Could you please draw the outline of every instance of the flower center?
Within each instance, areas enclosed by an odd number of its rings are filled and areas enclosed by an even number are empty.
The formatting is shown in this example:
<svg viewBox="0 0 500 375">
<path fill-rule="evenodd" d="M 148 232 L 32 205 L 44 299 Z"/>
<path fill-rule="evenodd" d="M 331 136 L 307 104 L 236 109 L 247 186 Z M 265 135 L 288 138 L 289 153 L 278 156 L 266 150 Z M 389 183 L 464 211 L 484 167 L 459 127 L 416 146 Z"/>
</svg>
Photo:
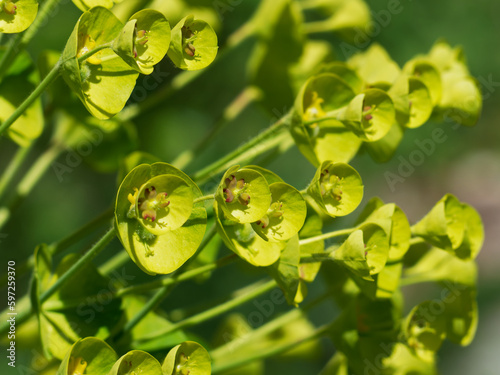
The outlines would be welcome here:
<svg viewBox="0 0 500 375">
<path fill-rule="evenodd" d="M 79 50 L 77 54 L 78 59 L 79 58 L 91 51 L 95 49 L 96 45 L 96 43 L 94 39 L 89 35 L 88 34 L 85 38 L 83 45 Z M 96 56 L 100 53 L 98 51 L 97 53 L 87 58 L 86 61 L 91 64 L 96 65 L 100 65 L 102 61 Z"/>
<path fill-rule="evenodd" d="M 324 103 L 324 99 L 320 98 L 317 92 L 312 92 L 311 104 L 308 106 L 304 114 L 304 117 L 305 121 L 310 121 L 318 119 L 324 117 L 327 113 L 323 110 L 322 105 Z M 316 124 L 311 125 L 316 127 Z"/>
<path fill-rule="evenodd" d="M 279 201 L 275 201 L 277 202 L 272 203 L 264 217 L 257 221 L 256 224 L 260 226 L 264 229 L 265 228 L 269 225 L 271 217 L 272 218 L 280 218 L 282 217 L 284 212 L 283 209 L 283 203 Z"/>
<path fill-rule="evenodd" d="M 191 371 L 186 368 L 187 367 L 187 363 L 189 359 L 190 358 L 183 353 L 180 353 L 179 358 L 179 362 L 177 365 L 175 369 L 175 375 L 189 375 L 190 372 Z"/>
<path fill-rule="evenodd" d="M 16 14 L 17 6 L 13 3 L 15 2 L 11 1 L 7 0 L 8 1 L 1 1 L 0 4 L 0 11 L 2 10 L 9 14 L 13 15 Z"/>
<path fill-rule="evenodd" d="M 83 375 L 85 370 L 87 366 L 87 362 L 85 361 L 80 357 L 74 358 L 76 357 L 71 357 L 69 362 L 68 369 L 68 374 L 73 375 Z"/>
<path fill-rule="evenodd" d="M 373 119 L 373 114 L 375 110 L 376 106 L 374 105 L 370 106 L 364 106 L 362 116 L 363 116 L 363 120 L 368 122 Z"/>
<path fill-rule="evenodd" d="M 134 32 L 135 37 L 134 40 L 134 45 L 133 50 L 134 58 L 138 58 L 137 46 L 136 48 L 137 45 L 144 46 L 145 46 L 148 41 L 148 31 L 146 30 L 137 30 L 137 25 Z"/>
<path fill-rule="evenodd" d="M 231 177 L 225 179 L 225 187 L 223 190 L 225 201 L 228 203 L 238 202 L 243 205 L 248 205 L 250 201 L 250 195 L 246 191 L 249 184 L 246 184 L 244 179 L 237 180 L 235 176 L 231 174 Z"/>
<path fill-rule="evenodd" d="M 320 180 L 320 184 L 321 196 L 325 196 L 329 195 L 336 200 L 339 201 L 341 200 L 343 192 L 342 191 L 342 179 L 336 175 L 330 173 L 326 168 L 321 174 Z"/>
<path fill-rule="evenodd" d="M 139 198 L 138 202 L 139 206 L 139 212 L 143 219 L 149 221 L 154 222 L 156 219 L 158 211 L 167 207 L 171 203 L 167 199 L 168 195 L 166 192 L 162 192 L 158 193 L 155 187 L 151 186 L 152 187 L 144 189 L 144 197 Z"/>
<path fill-rule="evenodd" d="M 196 48 L 194 47 L 193 43 L 196 38 L 196 30 L 194 33 L 189 27 L 185 26 L 184 25 L 181 29 L 183 41 L 184 52 L 191 57 L 194 57 L 196 50 Z"/>
</svg>

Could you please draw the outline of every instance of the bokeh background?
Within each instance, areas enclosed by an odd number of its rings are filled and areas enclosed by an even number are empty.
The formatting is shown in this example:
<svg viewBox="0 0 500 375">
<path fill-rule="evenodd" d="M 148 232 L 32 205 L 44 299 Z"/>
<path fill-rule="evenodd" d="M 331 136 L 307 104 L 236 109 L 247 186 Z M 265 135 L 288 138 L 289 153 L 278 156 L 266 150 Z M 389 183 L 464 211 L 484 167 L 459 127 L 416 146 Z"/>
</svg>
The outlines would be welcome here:
<svg viewBox="0 0 500 375">
<path fill-rule="evenodd" d="M 443 373 L 495 375 L 500 367 L 500 325 L 497 319 L 500 314 L 500 258 L 498 254 L 500 239 L 500 50 L 498 43 L 500 32 L 500 3 L 496 0 L 400 0 L 403 11 L 392 18 L 371 41 L 381 43 L 400 65 L 417 54 L 426 53 L 437 39 L 444 38 L 452 45 L 460 44 L 464 47 L 471 73 L 481 82 L 484 98 L 483 115 L 475 128 L 454 128 L 449 124 L 429 124 L 407 133 L 393 160 L 383 164 L 377 164 L 366 155 L 357 155 L 352 164 L 362 175 L 365 186 L 365 197 L 380 196 L 384 201 L 397 203 L 407 214 L 411 222 L 418 220 L 448 191 L 479 210 L 485 224 L 486 236 L 484 247 L 477 260 L 479 265 L 479 324 L 476 339 L 468 348 L 462 348 L 447 343 L 440 352 L 439 367 Z M 53 169 L 49 170 L 3 230 L 1 249 L 2 266 L 9 259 L 21 260 L 29 256 L 38 243 L 49 243 L 67 235 L 109 207 L 116 193 L 116 174 L 96 172 L 83 162 L 60 181 Z M 152 153 L 167 163 L 202 138 L 222 113 L 225 107 L 245 86 L 245 65 L 252 47 L 249 42 L 227 55 L 161 105 L 160 109 L 142 114 L 136 121 L 140 149 Z M 194 306 L 192 296 L 196 295 L 198 303 L 209 305 L 256 277 L 248 268 L 233 267 L 217 272 L 209 282 L 202 284 L 191 283 L 175 291 L 163 304 L 167 311 Z M 192 172 L 236 147 L 270 124 L 274 114 L 253 103 L 225 128 L 187 171 Z M 61 50 L 80 13 L 70 2 L 64 0 L 49 22 L 43 27 L 28 48 L 34 59 L 46 48 Z M 417 147 L 415 141 L 429 139 L 435 126 L 443 128 L 447 137 L 404 182 L 396 184 L 392 190 L 385 177 L 386 172 L 396 173 L 402 160 L 406 160 Z M 296 149 L 292 148 L 267 166 L 298 189 L 305 189 L 315 170 Z M 326 345 L 314 360 L 270 360 L 265 373 L 292 374 L 316 374 L 332 353 L 333 348 Z M 250 17 L 258 0 L 244 0 L 224 14 L 223 21 L 213 16 L 222 47 L 228 35 Z M 0 170 L 4 169 L 15 148 L 8 141 L 0 140 Z M 332 307 L 313 311 L 312 317 L 315 322 L 325 321 L 336 312 Z M 389 0 L 366 0 L 375 14 L 387 8 Z M 206 339 L 215 329 L 217 322 L 201 325 L 197 332 Z M 33 152 L 28 164 L 34 163 L 50 135 L 46 134 Z M 125 268 L 140 281 L 149 277 L 137 273 L 136 265 L 129 262 Z M 18 353 L 18 360 L 30 363 L 34 353 L 27 349 Z M 212 1 L 192 0 L 192 4 L 213 11 Z M 95 238 L 89 238 L 70 250 L 83 252 Z M 121 249 L 117 240 L 98 263 Z M 18 285 L 18 295 L 28 289 L 28 279 L 22 279 Z M 177 71 L 166 61 L 161 67 L 173 77 Z M 239 309 L 244 314 L 251 311 L 252 305 Z M 322 288 L 320 280 L 310 293 Z M 285 113 L 286 108 L 276 108 L 276 113 Z M 7 299 L 2 289 L 1 305 Z M 350 219 L 345 219 L 339 225 L 348 225 Z M 340 41 L 332 37 L 332 44 Z"/>
</svg>

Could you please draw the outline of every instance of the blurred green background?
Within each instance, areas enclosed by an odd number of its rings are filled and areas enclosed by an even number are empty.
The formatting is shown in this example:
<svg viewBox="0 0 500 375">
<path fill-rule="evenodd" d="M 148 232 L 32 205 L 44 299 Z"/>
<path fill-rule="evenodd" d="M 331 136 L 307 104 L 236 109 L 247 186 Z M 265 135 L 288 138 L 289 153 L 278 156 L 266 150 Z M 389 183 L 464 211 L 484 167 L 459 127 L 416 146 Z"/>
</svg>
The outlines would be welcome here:
<svg viewBox="0 0 500 375">
<path fill-rule="evenodd" d="M 475 128 L 453 128 L 445 124 L 429 124 L 407 133 L 393 160 L 384 164 L 377 164 L 366 155 L 358 155 L 352 164 L 360 173 L 365 183 L 365 197 L 380 196 L 384 201 L 397 203 L 407 214 L 411 222 L 418 220 L 447 192 L 472 205 L 480 212 L 486 228 L 486 241 L 479 258 L 479 325 L 476 338 L 470 347 L 463 348 L 448 344 L 440 351 L 439 367 L 444 375 L 453 373 L 495 375 L 500 367 L 500 325 L 495 321 L 500 312 L 500 258 L 497 254 L 500 237 L 500 142 L 500 50 L 497 45 L 500 34 L 500 2 L 496 0 L 413 0 L 401 0 L 402 12 L 393 16 L 388 24 L 371 41 L 381 43 L 400 65 L 417 54 L 426 53 L 437 39 L 444 38 L 452 45 L 460 44 L 464 47 L 471 73 L 481 82 L 484 98 L 483 116 Z M 30 255 L 37 244 L 58 240 L 82 225 L 110 206 L 116 192 L 116 174 L 98 174 L 84 163 L 64 175 L 61 183 L 53 170 L 49 170 L 22 206 L 16 210 L 10 223 L 4 228 L 1 248 L 2 265 L 9 259 L 21 260 Z M 184 150 L 193 146 L 215 122 L 226 106 L 245 86 L 245 67 L 252 44 L 246 43 L 222 57 L 184 89 L 161 105 L 160 109 L 143 114 L 137 119 L 140 149 L 152 153 L 168 163 Z M 201 305 L 228 295 L 231 291 L 257 277 L 248 267 L 230 267 L 219 272 L 206 284 L 192 283 L 175 291 L 163 304 L 168 312 L 181 307 L 194 307 L 193 294 Z M 273 114 L 256 105 L 251 105 L 222 132 L 187 172 L 192 172 L 236 147 L 270 124 Z M 63 5 L 41 30 L 28 48 L 35 59 L 44 47 L 61 51 L 80 13 L 71 3 L 63 1 Z M 447 138 L 405 181 L 390 188 L 383 173 L 396 173 L 401 162 L 417 148 L 415 141 L 429 139 L 435 126 L 443 128 Z M 297 149 L 293 148 L 267 166 L 286 181 L 299 189 L 305 188 L 315 171 Z M 301 360 L 269 361 L 265 373 L 294 374 L 316 374 L 332 354 L 333 347 L 326 346 L 317 358 L 310 362 Z M 231 11 L 226 12 L 217 30 L 222 50 L 226 37 L 248 19 L 256 6 L 258 0 L 244 0 Z M 4 169 L 15 148 L 8 142 L 2 139 L 0 151 L 0 170 Z M 312 313 L 313 321 L 324 322 L 337 312 L 327 308 Z M 366 0 L 375 14 L 388 8 L 388 0 Z M 201 326 L 199 331 L 202 337 L 208 337 L 217 325 L 210 322 Z M 147 279 L 130 261 L 126 271 L 137 276 L 137 281 Z M 47 134 L 32 154 L 30 164 L 41 153 L 48 138 Z M 174 77 L 175 70 L 167 60 L 160 68 Z M 27 350 L 17 355 L 28 363 L 34 354 Z M 115 240 L 113 245 L 99 261 L 121 248 Z M 93 239 L 88 239 L 72 251 L 84 251 Z M 28 289 L 28 283 L 19 281 L 18 295 Z M 212 1 L 197 0 L 191 3 L 211 7 Z M 322 288 L 320 281 L 311 286 L 311 294 Z M 239 310 L 245 314 L 252 311 L 253 306 L 245 306 Z M 289 108 L 275 108 L 282 115 Z M 206 193 L 215 186 L 209 183 Z M 341 225 L 353 219 L 346 218 Z"/>
</svg>

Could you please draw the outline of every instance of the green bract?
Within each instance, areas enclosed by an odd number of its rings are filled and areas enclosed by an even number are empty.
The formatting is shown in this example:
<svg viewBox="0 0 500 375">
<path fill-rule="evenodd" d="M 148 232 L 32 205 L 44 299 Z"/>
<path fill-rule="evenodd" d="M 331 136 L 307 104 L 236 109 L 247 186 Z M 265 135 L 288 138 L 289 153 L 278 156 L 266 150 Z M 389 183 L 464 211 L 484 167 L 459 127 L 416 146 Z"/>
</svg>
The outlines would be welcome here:
<svg viewBox="0 0 500 375">
<path fill-rule="evenodd" d="M 334 217 L 347 215 L 356 209 L 362 200 L 363 194 L 363 187 L 361 178 L 357 171 L 346 163 L 333 163 L 330 161 L 324 161 L 318 169 L 307 191 L 317 204 L 329 215 Z"/>
<path fill-rule="evenodd" d="M 82 339 L 73 344 L 65 356 L 57 371 L 57 375 L 73 375 L 84 374 L 107 375 L 117 359 L 117 356 L 115 352 L 108 344 L 101 340 L 93 337 L 88 337 L 83 339 Z"/>
<path fill-rule="evenodd" d="M 302 301 L 296 301 L 296 297 L 299 287 L 299 270 L 300 254 L 298 236 L 293 237 L 287 244 L 280 257 L 279 260 L 268 268 L 269 273 L 276 281 L 282 290 L 286 298 L 287 302 L 291 305 L 296 305 Z"/>
<path fill-rule="evenodd" d="M 145 9 L 135 13 L 125 25 L 122 31 L 113 43 L 113 49 L 129 66 L 143 74 L 152 74 L 155 65 L 160 62 L 167 53 L 170 43 L 170 34 L 171 32 L 169 23 L 163 14 L 157 11 L 149 9 Z"/>
<path fill-rule="evenodd" d="M 330 73 L 323 73 L 309 79 L 302 87 L 295 101 L 291 133 L 299 149 L 312 164 L 317 166 L 326 160 L 330 160 L 342 162 L 348 162 L 353 158 L 361 144 L 361 140 L 338 121 L 336 115 L 338 110 L 347 106 L 355 94 L 352 88 L 337 75 Z"/>
<path fill-rule="evenodd" d="M 38 0 L 2 0 L 0 3 L 0 33 L 19 33 L 27 29 L 32 24 L 36 17 L 38 10 Z"/>
<path fill-rule="evenodd" d="M 258 221 L 265 216 L 272 202 L 272 198 L 268 183 L 262 174 L 252 169 L 240 168 L 237 165 L 225 172 L 215 194 L 215 204 L 220 206 L 225 215 L 232 220 L 239 223 L 250 223 Z"/>
<path fill-rule="evenodd" d="M 395 110 L 393 102 L 390 97 L 383 91 L 379 89 L 369 89 L 358 95 L 350 102 L 348 106 L 338 111 L 337 117 L 343 124 L 354 132 L 357 136 L 366 141 L 371 142 L 376 141 L 384 137 L 389 131 L 395 120 Z"/>
<path fill-rule="evenodd" d="M 465 228 L 465 219 L 462 205 L 457 198 L 450 194 L 447 194 L 439 201 L 435 205 L 428 214 L 412 227 L 412 234 L 423 237 L 426 241 L 437 247 L 447 250 L 456 250 L 462 243 L 464 238 Z"/>
<path fill-rule="evenodd" d="M 336 61 L 326 65 L 322 68 L 322 72 L 332 73 L 337 75 L 347 83 L 352 89 L 355 93 L 359 93 L 365 88 L 365 84 L 356 71 L 346 64 L 345 62 Z"/>
<path fill-rule="evenodd" d="M 188 16 L 183 19 L 172 29 L 170 46 L 167 53 L 172 62 L 179 68 L 186 70 L 197 70 L 202 69 L 211 64 L 215 58 L 218 50 L 217 41 L 217 36 L 211 26 L 204 21 L 200 20 L 195 20 L 193 16 Z"/>
<path fill-rule="evenodd" d="M 277 182 L 268 186 L 272 196 L 272 202 L 266 213 L 257 221 L 252 224 L 253 229 L 265 240 L 274 242 L 285 241 L 295 236 L 302 227 L 306 217 L 306 204 L 300 192 L 288 184 L 281 182 Z"/>
<path fill-rule="evenodd" d="M 107 375 L 129 375 L 136 374 L 159 375 L 163 375 L 161 366 L 157 359 L 145 352 L 137 350 L 133 350 L 122 356 L 113 366 Z"/>
<path fill-rule="evenodd" d="M 25 98 L 25 93 L 33 91 L 39 82 L 39 77 L 28 54 L 24 51 L 18 57 L 3 79 L 0 86 L 0 123 L 6 120 L 21 104 Z M 8 130 L 6 134 L 11 139 L 22 147 L 27 147 L 31 142 L 39 137 L 43 130 L 44 124 L 41 101 L 38 99 L 25 111 L 23 116 L 16 120 Z M 0 57 L 4 55 L 4 50 L 0 50 Z"/>
<path fill-rule="evenodd" d="M 424 82 L 417 78 L 402 75 L 388 91 L 393 101 L 396 112 L 396 119 L 400 125 L 410 128 L 416 128 L 424 124 L 431 116 L 433 108 L 430 92 Z"/>
<path fill-rule="evenodd" d="M 384 267 L 388 258 L 389 244 L 389 240 L 383 228 L 376 224 L 372 223 L 363 224 L 358 230 L 354 231 L 340 247 L 332 252 L 331 258 L 335 261 L 341 264 L 356 275 L 367 280 L 373 280 L 372 275 L 378 274 Z"/>
<path fill-rule="evenodd" d="M 484 241 L 484 229 L 481 217 L 475 209 L 469 205 L 463 203 L 463 213 L 465 221 L 465 231 L 463 241 L 462 243 L 455 251 L 456 256 L 464 260 L 475 259 L 480 251 Z"/>
<path fill-rule="evenodd" d="M 403 138 L 404 134 L 404 129 L 396 122 L 394 122 L 387 134 L 379 140 L 371 142 L 365 142 L 363 146 L 374 160 L 381 163 L 389 161 L 393 156 L 397 148 L 400 144 Z"/>
<path fill-rule="evenodd" d="M 136 264 L 147 273 L 154 274 L 158 273 L 165 274 L 172 272 L 178 268 L 195 253 L 204 235 L 206 224 L 206 211 L 202 202 L 198 202 L 193 205 L 193 200 L 202 196 L 201 192 L 191 179 L 181 171 L 166 163 L 155 163 L 151 165 L 142 164 L 132 170 L 124 179 L 118 191 L 115 209 L 115 222 L 118 232 L 118 236 L 127 251 Z"/>
<path fill-rule="evenodd" d="M 80 10 L 85 11 L 89 10 L 89 9 L 94 7 L 101 6 L 107 8 L 112 8 L 115 2 L 117 3 L 121 1 L 119 0 L 72 0 L 73 2 Z"/>
<path fill-rule="evenodd" d="M 162 366 L 163 375 L 211 375 L 211 361 L 210 356 L 206 350 L 199 344 L 192 341 L 186 341 L 181 344 L 176 346 L 170 350 L 165 359 Z"/>
<path fill-rule="evenodd" d="M 433 106 L 437 105 L 440 101 L 442 96 L 442 85 L 441 76 L 436 66 L 430 62 L 422 58 L 417 57 L 407 62 L 403 68 L 403 72 L 409 75 L 417 78 L 421 80 L 426 86 L 429 92 Z"/>
<path fill-rule="evenodd" d="M 131 69 L 110 47 L 112 42 L 121 32 L 123 25 L 110 11 L 102 7 L 94 7 L 82 15 L 76 25 L 67 43 L 62 55 L 62 74 L 65 80 L 92 115 L 100 119 L 108 119 L 120 111 L 125 105 L 134 87 L 139 73 Z M 101 49 L 84 61 L 79 62 L 79 58 L 96 49 Z"/>
</svg>

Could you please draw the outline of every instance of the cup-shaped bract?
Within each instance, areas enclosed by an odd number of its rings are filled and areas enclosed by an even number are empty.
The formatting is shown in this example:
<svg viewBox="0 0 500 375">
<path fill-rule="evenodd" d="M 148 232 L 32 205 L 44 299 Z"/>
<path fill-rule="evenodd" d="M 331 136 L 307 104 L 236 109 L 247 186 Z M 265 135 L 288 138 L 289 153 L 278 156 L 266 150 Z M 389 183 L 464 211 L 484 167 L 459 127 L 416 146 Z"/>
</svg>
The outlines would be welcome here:
<svg viewBox="0 0 500 375">
<path fill-rule="evenodd" d="M 351 234 L 341 246 L 332 252 L 331 258 L 345 267 L 356 275 L 367 280 L 372 280 L 372 276 L 378 274 L 384 267 L 388 258 L 389 246 L 389 238 L 384 229 L 377 224 L 372 223 L 368 223 L 361 226 Z"/>
<path fill-rule="evenodd" d="M 146 352 L 138 350 L 133 350 L 120 357 L 115 363 L 107 375 L 121 375 L 138 374 L 159 375 L 163 375 L 161 365 L 156 358 Z"/>
<path fill-rule="evenodd" d="M 19 33 L 27 29 L 32 24 L 36 17 L 38 10 L 38 0 L 2 0 L 0 3 L 0 33 Z"/>
<path fill-rule="evenodd" d="M 251 225 L 254 229 L 263 239 L 276 242 L 288 240 L 297 234 L 304 224 L 307 212 L 305 201 L 300 192 L 293 187 L 283 182 L 278 182 L 268 185 L 272 196 L 272 201 L 265 215 Z"/>
<path fill-rule="evenodd" d="M 417 78 L 401 75 L 388 92 L 393 101 L 396 112 L 396 119 L 399 124 L 408 128 L 416 128 L 424 124 L 431 116 L 433 109 L 432 99 L 429 91 L 424 82 Z"/>
<path fill-rule="evenodd" d="M 357 152 L 361 144 L 361 140 L 340 122 L 336 120 L 336 112 L 340 109 L 347 106 L 355 96 L 353 89 L 337 75 L 332 73 L 322 73 L 309 79 L 302 87 L 295 101 L 291 133 L 299 149 L 306 158 L 315 166 L 326 160 L 330 160 L 342 162 L 349 162 Z"/>
<path fill-rule="evenodd" d="M 430 362 L 434 359 L 435 353 L 438 351 L 446 337 L 446 323 L 441 314 L 437 316 L 429 313 L 429 310 L 434 311 L 431 306 L 432 302 L 426 301 L 413 308 L 406 320 L 404 324 L 403 331 L 409 347 L 414 351 L 417 356 L 423 360 Z"/>
<path fill-rule="evenodd" d="M 363 186 L 361 178 L 359 174 L 354 168 L 347 164 L 343 163 L 334 163 L 330 161 L 325 161 L 319 167 L 307 191 L 317 204 L 329 215 L 333 217 L 344 216 L 349 214 L 356 209 L 361 202 L 363 195 Z"/>
<path fill-rule="evenodd" d="M 230 219 L 240 223 L 250 223 L 258 221 L 265 216 L 271 204 L 272 198 L 268 183 L 265 177 L 254 169 L 239 168 L 239 166 L 234 166 L 225 172 L 215 194 L 215 205 L 219 205 L 226 216 Z"/>
<path fill-rule="evenodd" d="M 331 63 L 327 64 L 322 67 L 321 72 L 330 73 L 335 74 L 341 78 L 350 86 L 355 93 L 359 93 L 365 88 L 365 84 L 361 78 L 355 70 L 344 62 L 336 61 Z"/>
<path fill-rule="evenodd" d="M 170 43 L 170 26 L 168 21 L 162 13 L 151 9 L 144 9 L 132 15 L 117 38 L 113 43 L 113 50 L 117 54 L 133 69 L 145 74 L 150 74 L 154 71 L 154 66 L 162 60 L 167 53 Z"/>
<path fill-rule="evenodd" d="M 203 238 L 205 232 L 207 215 L 203 202 L 192 203 L 203 195 L 194 182 L 180 170 L 166 163 L 155 163 L 151 165 L 142 164 L 133 169 L 124 179 L 119 188 L 116 200 L 115 213 L 115 221 L 118 237 L 134 262 L 144 271 L 151 274 L 165 274 L 173 272 L 188 260 L 196 251 Z"/>
<path fill-rule="evenodd" d="M 0 87 L 0 123 L 9 118 L 25 99 L 25 93 L 34 91 L 39 82 L 39 76 L 28 54 L 24 52 L 18 56 L 2 81 Z M 6 135 L 13 141 L 23 147 L 27 147 L 36 139 L 41 135 L 44 125 L 44 120 L 41 100 L 38 99 L 30 106 L 26 110 L 7 130 Z M 0 50 L 0 58 L 5 53 L 4 50 Z"/>
<path fill-rule="evenodd" d="M 108 344 L 101 340 L 94 337 L 88 337 L 80 340 L 73 344 L 61 363 L 57 372 L 58 375 L 94 374 L 99 375 L 107 375 L 110 370 L 117 359 L 117 354 Z"/>
<path fill-rule="evenodd" d="M 184 70 L 197 70 L 202 69 L 211 64 L 217 55 L 218 47 L 217 35 L 210 25 L 206 22 L 202 20 L 196 19 L 192 16 L 188 16 L 178 22 L 171 32 L 171 42 L 167 53 L 169 57 L 176 66 Z"/>
<path fill-rule="evenodd" d="M 66 82 L 75 93 L 92 115 L 100 119 L 108 119 L 120 111 L 125 105 L 131 94 L 136 82 L 139 73 L 132 69 L 110 48 L 110 44 L 121 32 L 123 25 L 108 9 L 101 7 L 95 7 L 82 14 L 70 37 L 62 54 L 62 75 Z M 107 46 L 80 63 L 79 59 L 92 51 L 103 47 Z"/>
<path fill-rule="evenodd" d="M 376 141 L 384 137 L 390 130 L 395 120 L 395 111 L 394 104 L 390 96 L 385 92 L 379 89 L 368 89 L 351 100 L 348 106 L 338 112 L 338 118 L 344 125 L 350 129 L 360 138 L 365 141 L 371 142 Z"/>
<path fill-rule="evenodd" d="M 162 370 L 164 375 L 211 375 L 211 359 L 209 353 L 198 343 L 191 341 L 186 341 L 181 344 L 176 346 L 169 351 L 162 365 Z"/>
<path fill-rule="evenodd" d="M 453 195 L 447 194 L 440 200 L 436 204 L 427 215 L 412 227 L 412 233 L 423 238 L 432 245 L 442 249 L 452 251 L 457 249 L 463 242 L 465 230 L 465 217 L 462 203 Z"/>
<path fill-rule="evenodd" d="M 461 259 L 468 260 L 476 258 L 480 251 L 484 241 L 484 229 L 481 217 L 477 211 L 471 206 L 467 204 L 463 204 L 463 213 L 465 221 L 465 231 L 462 243 L 455 251 L 455 255 Z"/>
<path fill-rule="evenodd" d="M 384 163 L 390 160 L 394 155 L 397 149 L 401 143 L 404 135 L 404 129 L 401 125 L 396 122 L 394 122 L 386 135 L 380 139 L 376 141 L 363 143 L 363 148 L 367 150 L 372 159 L 380 163 Z"/>
<path fill-rule="evenodd" d="M 441 75 L 436 66 L 429 61 L 419 57 L 417 57 L 407 62 L 403 68 L 403 72 L 411 77 L 419 78 L 426 86 L 429 92 L 433 106 L 437 105 L 440 101 L 442 96 L 442 86 Z"/>
<path fill-rule="evenodd" d="M 214 204 L 214 213 L 216 221 L 216 227 L 217 231 L 227 247 L 249 263 L 255 266 L 262 267 L 270 266 L 280 258 L 281 251 L 286 247 L 286 241 L 278 242 L 267 241 L 257 234 L 250 223 L 237 223 L 231 220 L 226 219 L 223 211 L 218 204 Z"/>
<path fill-rule="evenodd" d="M 385 49 L 377 43 L 373 43 L 366 51 L 358 53 L 351 57 L 347 62 L 348 65 L 355 69 L 358 74 L 365 82 L 368 87 L 375 87 L 385 89 L 389 88 L 395 82 L 401 71 L 400 67 L 393 61 Z"/>
</svg>

